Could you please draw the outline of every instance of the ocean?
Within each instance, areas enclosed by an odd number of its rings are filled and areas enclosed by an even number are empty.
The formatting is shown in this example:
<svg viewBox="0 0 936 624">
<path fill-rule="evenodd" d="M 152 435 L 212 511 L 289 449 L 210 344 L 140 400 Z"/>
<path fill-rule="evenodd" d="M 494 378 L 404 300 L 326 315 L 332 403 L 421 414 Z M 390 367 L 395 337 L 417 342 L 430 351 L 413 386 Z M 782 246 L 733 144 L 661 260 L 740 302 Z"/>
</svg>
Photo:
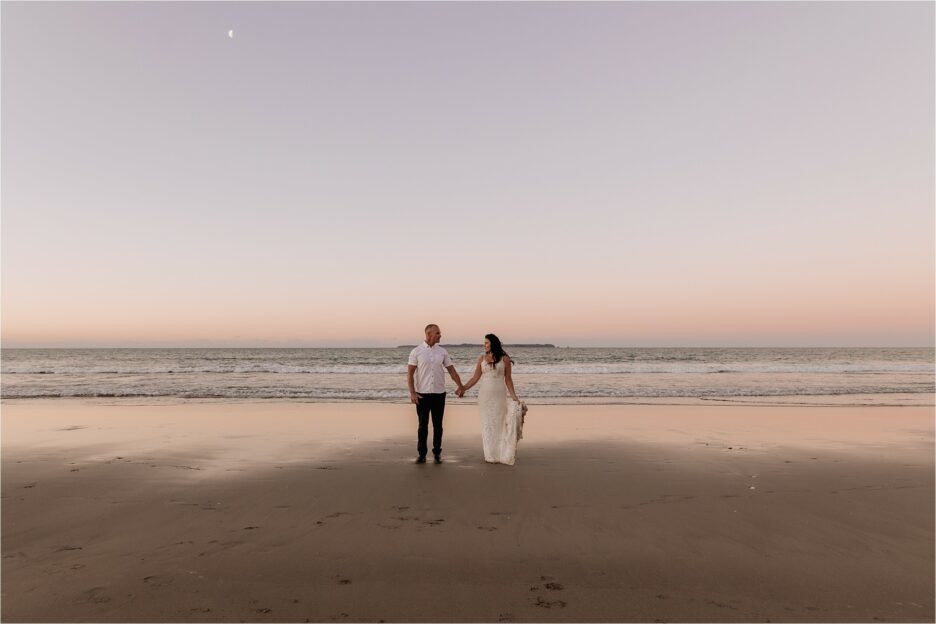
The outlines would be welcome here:
<svg viewBox="0 0 936 624">
<path fill-rule="evenodd" d="M 874 405 L 934 404 L 934 348 L 590 348 L 506 347 L 515 363 L 514 382 L 519 396 L 530 403 L 629 403 L 695 400 L 782 403 Z M 128 398 L 151 401 L 212 399 L 219 400 L 362 401 L 407 402 L 406 365 L 409 347 L 390 348 L 26 349 L 4 349 L 0 355 L 0 391 L 3 399 Z M 470 378 L 480 347 L 453 346 L 447 348 L 463 380 Z M 476 396 L 476 387 L 462 401 L 471 402 Z"/>
</svg>

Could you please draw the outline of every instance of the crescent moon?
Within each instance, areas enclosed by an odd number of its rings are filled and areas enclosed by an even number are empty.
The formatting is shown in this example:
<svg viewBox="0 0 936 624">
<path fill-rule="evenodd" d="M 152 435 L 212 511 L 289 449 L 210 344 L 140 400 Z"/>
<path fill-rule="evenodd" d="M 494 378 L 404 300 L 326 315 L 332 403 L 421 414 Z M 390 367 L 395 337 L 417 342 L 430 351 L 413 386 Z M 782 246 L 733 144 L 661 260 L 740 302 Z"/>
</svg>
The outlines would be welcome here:
<svg viewBox="0 0 936 624">
<path fill-rule="evenodd" d="M 233 30 L 229 30 L 228 33 L 229 38 L 233 38 L 234 36 L 234 32 Z"/>
</svg>

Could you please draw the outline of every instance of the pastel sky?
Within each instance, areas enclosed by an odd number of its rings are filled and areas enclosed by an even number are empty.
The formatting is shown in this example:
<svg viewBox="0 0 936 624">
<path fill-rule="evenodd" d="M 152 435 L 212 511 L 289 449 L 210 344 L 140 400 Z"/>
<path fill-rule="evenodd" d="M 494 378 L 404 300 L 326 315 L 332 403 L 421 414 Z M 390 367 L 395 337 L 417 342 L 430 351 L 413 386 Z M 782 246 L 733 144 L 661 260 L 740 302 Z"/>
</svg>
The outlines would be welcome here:
<svg viewBox="0 0 936 624">
<path fill-rule="evenodd" d="M 32 3 L 2 2 L 2 346 L 387 346 L 416 343 L 428 321 L 442 325 L 444 342 L 475 342 L 492 330 L 505 341 L 608 346 L 928 346 L 934 342 L 934 4 L 930 2 L 729 3 L 226 3 Z"/>
</svg>

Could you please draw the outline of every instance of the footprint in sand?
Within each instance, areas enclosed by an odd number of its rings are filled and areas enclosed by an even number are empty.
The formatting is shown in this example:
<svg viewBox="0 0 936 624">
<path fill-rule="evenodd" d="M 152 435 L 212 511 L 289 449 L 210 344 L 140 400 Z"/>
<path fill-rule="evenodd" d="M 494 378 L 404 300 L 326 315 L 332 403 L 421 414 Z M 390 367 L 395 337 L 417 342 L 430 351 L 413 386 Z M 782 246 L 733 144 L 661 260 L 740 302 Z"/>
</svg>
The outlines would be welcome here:
<svg viewBox="0 0 936 624">
<path fill-rule="evenodd" d="M 74 602 L 79 604 L 86 603 L 93 603 L 97 604 L 109 602 L 112 599 L 105 594 L 107 588 L 99 586 L 100 587 L 93 587 L 76 596 Z"/>
<path fill-rule="evenodd" d="M 536 600 L 535 606 L 548 609 L 555 608 L 565 608 L 567 603 L 561 600 L 551 601 L 546 601 L 541 597 L 537 597 L 537 602 Z"/>
<path fill-rule="evenodd" d="M 565 587 L 560 583 L 555 581 L 554 577 L 546 575 L 542 575 L 539 580 L 543 582 L 543 587 L 548 591 L 562 591 Z M 541 608 L 564 608 L 567 604 L 564 600 L 547 601 L 542 596 L 538 596 L 534 605 Z M 541 588 L 537 585 L 530 587 L 530 591 L 537 591 Z"/>
<path fill-rule="evenodd" d="M 509 613 L 503 613 L 499 614 L 498 622 L 503 622 L 501 623 L 509 622 L 513 622 L 514 618 L 513 614 Z"/>
<path fill-rule="evenodd" d="M 338 584 L 341 585 L 349 585 L 353 582 L 349 579 L 343 578 L 338 580 Z"/>
<path fill-rule="evenodd" d="M 165 587 L 172 584 L 175 580 L 171 577 L 162 575 L 151 575 L 143 578 L 143 582 L 153 587 Z"/>
<path fill-rule="evenodd" d="M 645 505 L 658 504 L 675 503 L 693 499 L 695 496 L 679 496 L 667 494 L 662 496 L 639 503 L 637 503 L 641 506 Z"/>
<path fill-rule="evenodd" d="M 339 517 L 347 515 L 351 515 L 350 512 L 339 511 L 328 515 L 323 517 L 323 519 L 316 521 L 316 525 L 323 525 L 325 524 L 324 520 L 339 518 Z"/>
</svg>

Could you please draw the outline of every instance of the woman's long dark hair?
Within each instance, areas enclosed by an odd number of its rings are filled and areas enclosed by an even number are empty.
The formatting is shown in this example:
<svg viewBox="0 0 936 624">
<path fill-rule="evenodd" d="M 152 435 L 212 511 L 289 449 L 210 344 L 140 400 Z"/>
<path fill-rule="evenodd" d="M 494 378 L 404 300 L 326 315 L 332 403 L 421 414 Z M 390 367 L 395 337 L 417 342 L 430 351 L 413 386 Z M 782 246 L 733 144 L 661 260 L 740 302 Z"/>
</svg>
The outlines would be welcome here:
<svg viewBox="0 0 936 624">
<path fill-rule="evenodd" d="M 490 343 L 493 360 L 492 366 L 496 369 L 496 364 L 501 360 L 504 355 L 507 355 L 502 346 L 500 339 L 495 334 L 488 334 L 484 336 Z"/>
</svg>

